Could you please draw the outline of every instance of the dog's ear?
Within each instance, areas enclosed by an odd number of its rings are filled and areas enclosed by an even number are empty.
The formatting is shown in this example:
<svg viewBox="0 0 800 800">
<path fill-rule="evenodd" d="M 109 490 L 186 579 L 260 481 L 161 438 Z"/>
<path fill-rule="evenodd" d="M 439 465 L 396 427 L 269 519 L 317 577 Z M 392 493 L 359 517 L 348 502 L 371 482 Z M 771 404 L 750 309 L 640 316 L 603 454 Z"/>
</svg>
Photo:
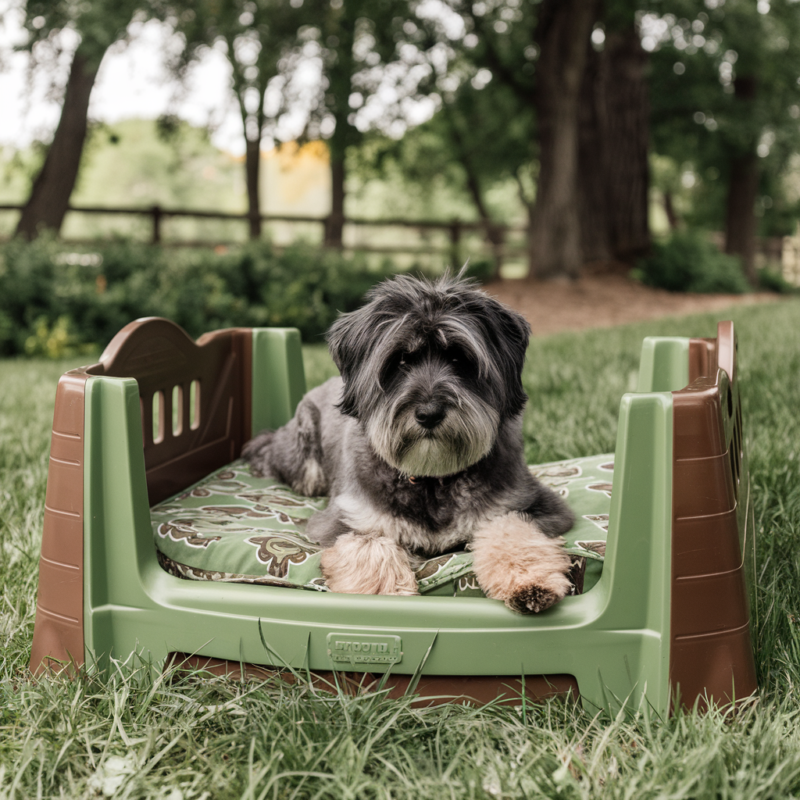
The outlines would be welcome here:
<svg viewBox="0 0 800 800">
<path fill-rule="evenodd" d="M 522 384 L 521 377 L 531 332 L 530 326 L 526 319 L 519 313 L 488 297 L 483 311 L 488 321 L 488 334 L 496 364 L 501 373 L 505 394 L 503 411 L 508 416 L 513 416 L 521 412 L 527 400 Z"/>
<path fill-rule="evenodd" d="M 352 312 L 343 314 L 336 320 L 328 331 L 327 338 L 331 355 L 335 364 L 339 370 L 344 383 L 342 399 L 338 407 L 344 413 L 354 417 L 358 416 L 356 384 L 356 376 L 360 366 L 363 366 L 369 355 L 375 340 L 375 326 L 367 324 L 371 314 L 369 304 Z"/>
</svg>

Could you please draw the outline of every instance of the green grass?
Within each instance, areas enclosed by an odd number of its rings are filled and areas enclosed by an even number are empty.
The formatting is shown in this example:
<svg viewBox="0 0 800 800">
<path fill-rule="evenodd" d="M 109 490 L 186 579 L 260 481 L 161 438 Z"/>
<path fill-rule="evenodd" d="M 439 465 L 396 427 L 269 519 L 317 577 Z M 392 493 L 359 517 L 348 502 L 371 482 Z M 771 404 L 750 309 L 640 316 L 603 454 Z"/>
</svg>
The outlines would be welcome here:
<svg viewBox="0 0 800 800">
<path fill-rule="evenodd" d="M 732 310 L 740 339 L 741 378 L 759 535 L 756 622 L 756 656 L 761 687 L 759 699 L 736 713 L 681 714 L 664 721 L 642 714 L 611 719 L 557 702 L 526 709 L 450 707 L 414 709 L 408 701 L 319 693 L 302 683 L 240 683 L 218 679 L 153 680 L 148 670 L 134 664 L 117 665 L 110 675 L 33 681 L 28 676 L 52 405 L 57 377 L 69 364 L 26 361 L 0 362 L 0 794 L 0 798 L 67 797 L 250 798 L 599 798 L 780 798 L 800 795 L 800 479 L 800 301 Z M 714 336 L 716 317 L 708 315 L 533 340 L 524 379 L 532 399 L 525 419 L 526 455 L 535 462 L 614 449 L 619 397 L 634 385 L 640 340 L 646 333 Z M 306 349 L 311 385 L 335 372 L 323 348 Z"/>
</svg>

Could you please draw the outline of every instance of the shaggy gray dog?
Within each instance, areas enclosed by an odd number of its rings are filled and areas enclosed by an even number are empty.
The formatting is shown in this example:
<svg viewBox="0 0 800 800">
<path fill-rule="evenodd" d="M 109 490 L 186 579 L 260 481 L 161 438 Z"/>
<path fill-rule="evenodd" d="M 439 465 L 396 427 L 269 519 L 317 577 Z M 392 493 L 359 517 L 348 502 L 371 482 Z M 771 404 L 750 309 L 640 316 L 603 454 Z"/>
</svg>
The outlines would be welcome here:
<svg viewBox="0 0 800 800">
<path fill-rule="evenodd" d="M 257 473 L 279 479 L 304 495 L 330 495 L 329 506 L 309 520 L 307 537 L 323 545 L 322 570 L 332 592 L 409 595 L 418 593 L 412 563 L 467 545 L 473 550 L 475 574 L 483 591 L 519 612 L 539 612 L 568 594 L 570 561 L 560 537 L 573 523 L 573 515 L 558 495 L 540 484 L 525 466 L 522 436 L 522 413 L 526 398 L 520 379 L 531 329 L 524 318 L 459 278 L 446 277 L 433 282 L 398 276 L 372 288 L 362 309 L 341 316 L 329 330 L 329 349 L 341 374 L 305 395 L 292 420 L 279 430 L 261 432 L 242 451 Z"/>
</svg>

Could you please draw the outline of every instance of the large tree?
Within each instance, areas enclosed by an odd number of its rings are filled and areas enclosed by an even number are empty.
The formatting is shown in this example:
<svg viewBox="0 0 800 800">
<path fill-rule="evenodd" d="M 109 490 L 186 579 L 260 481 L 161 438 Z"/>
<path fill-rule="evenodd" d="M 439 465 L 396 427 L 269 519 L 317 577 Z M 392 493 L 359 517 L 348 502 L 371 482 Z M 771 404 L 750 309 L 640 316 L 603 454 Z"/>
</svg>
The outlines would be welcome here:
<svg viewBox="0 0 800 800">
<path fill-rule="evenodd" d="M 646 81 L 647 55 L 642 47 L 639 26 L 636 21 L 636 4 L 627 0 L 608 1 L 603 7 L 601 16 L 602 28 L 597 28 L 588 49 L 581 92 L 579 116 L 579 209 L 583 256 L 585 260 L 631 260 L 647 251 L 650 245 L 648 210 L 649 202 L 649 101 Z"/>
<path fill-rule="evenodd" d="M 540 164 L 535 202 L 529 231 L 530 249 L 535 256 L 535 277 L 548 278 L 563 275 L 577 278 L 583 259 L 580 230 L 578 153 L 580 97 L 590 36 L 598 14 L 598 0 L 544 0 L 540 6 L 536 32 L 536 40 L 540 53 L 536 68 L 534 103 L 538 123 Z"/>
<path fill-rule="evenodd" d="M 639 44 L 635 4 L 632 0 L 543 0 L 538 3 L 520 3 L 508 0 L 476 4 L 462 0 L 452 0 L 477 42 L 464 53 L 479 68 L 489 69 L 495 82 L 513 90 L 521 107 L 531 110 L 529 135 L 539 159 L 533 197 L 526 182 L 520 182 L 520 196 L 529 213 L 529 275 L 533 278 L 576 276 L 584 260 L 618 258 L 629 259 L 648 248 L 648 203 L 646 55 Z"/>
<path fill-rule="evenodd" d="M 25 6 L 25 25 L 29 34 L 29 47 L 35 57 L 38 51 L 59 48 L 59 35 L 66 29 L 73 30 L 79 37 L 63 92 L 62 111 L 53 139 L 48 148 L 41 168 L 34 180 L 30 195 L 24 207 L 16 229 L 17 234 L 33 240 L 44 228 L 59 232 L 77 179 L 87 132 L 87 118 L 90 97 L 102 59 L 110 45 L 124 37 L 130 22 L 142 4 L 137 0 L 96 0 L 90 3 L 74 3 L 67 0 L 28 0 Z"/>
</svg>

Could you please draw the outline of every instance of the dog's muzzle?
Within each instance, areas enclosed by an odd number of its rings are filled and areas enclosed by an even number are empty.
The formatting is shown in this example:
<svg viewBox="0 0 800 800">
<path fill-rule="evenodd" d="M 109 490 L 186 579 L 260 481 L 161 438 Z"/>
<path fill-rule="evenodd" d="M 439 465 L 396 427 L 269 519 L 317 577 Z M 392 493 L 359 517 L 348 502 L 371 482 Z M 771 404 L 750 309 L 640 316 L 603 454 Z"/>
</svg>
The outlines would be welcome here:
<svg viewBox="0 0 800 800">
<path fill-rule="evenodd" d="M 382 407 L 369 417 L 366 426 L 367 435 L 376 452 L 389 464 L 404 473 L 412 476 L 441 477 L 461 472 L 487 454 L 497 434 L 499 416 L 489 404 L 465 390 L 462 395 L 454 398 L 429 395 L 404 406 L 399 403 Z"/>
<path fill-rule="evenodd" d="M 421 427 L 427 430 L 432 430 L 440 425 L 447 413 L 447 408 L 445 404 L 437 401 L 428 402 L 420 405 L 415 409 L 415 418 Z"/>
</svg>

